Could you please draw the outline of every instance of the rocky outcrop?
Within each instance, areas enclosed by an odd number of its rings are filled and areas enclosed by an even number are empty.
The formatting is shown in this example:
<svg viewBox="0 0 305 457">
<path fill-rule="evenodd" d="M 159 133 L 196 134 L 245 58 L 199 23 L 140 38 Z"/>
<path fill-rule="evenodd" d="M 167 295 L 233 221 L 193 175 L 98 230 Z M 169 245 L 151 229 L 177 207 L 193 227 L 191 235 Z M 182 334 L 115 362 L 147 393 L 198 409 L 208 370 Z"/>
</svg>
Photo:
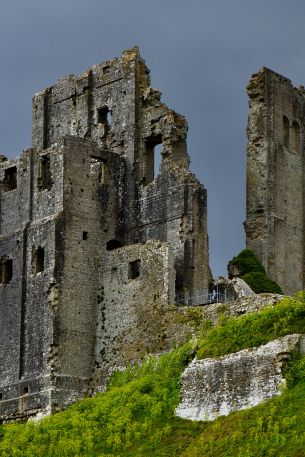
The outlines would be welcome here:
<svg viewBox="0 0 305 457">
<path fill-rule="evenodd" d="M 176 415 L 186 419 L 211 421 L 220 416 L 227 415 L 232 412 L 252 407 L 280 394 L 285 382 L 282 369 L 294 350 L 300 350 L 303 355 L 305 351 L 305 335 L 294 334 L 282 337 L 258 348 L 247 349 L 215 359 L 194 360 L 185 370 L 181 379 L 181 401 L 176 410 Z"/>
</svg>

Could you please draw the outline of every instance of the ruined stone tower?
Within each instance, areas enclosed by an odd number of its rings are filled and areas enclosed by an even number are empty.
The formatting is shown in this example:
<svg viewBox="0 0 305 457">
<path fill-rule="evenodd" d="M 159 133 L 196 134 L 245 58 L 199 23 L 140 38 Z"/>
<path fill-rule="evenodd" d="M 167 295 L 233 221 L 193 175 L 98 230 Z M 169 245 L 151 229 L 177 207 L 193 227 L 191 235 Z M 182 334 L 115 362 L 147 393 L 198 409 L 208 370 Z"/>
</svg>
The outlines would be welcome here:
<svg viewBox="0 0 305 457">
<path fill-rule="evenodd" d="M 247 199 L 247 213 L 245 226 L 247 238 L 247 246 L 254 251 L 262 261 L 270 277 L 279 283 L 285 292 L 289 294 L 305 288 L 304 273 L 304 257 L 305 253 L 304 236 L 305 231 L 304 222 L 304 144 L 303 135 L 305 124 L 304 112 L 305 108 L 305 91 L 303 87 L 297 88 L 293 87 L 290 80 L 266 68 L 262 68 L 258 73 L 253 75 L 248 85 L 249 103 L 250 109 L 248 127 Z"/>
<path fill-rule="evenodd" d="M 185 119 L 160 102 L 160 93 L 149 86 L 149 71 L 135 48 L 123 53 L 121 58 L 95 65 L 80 76 L 70 75 L 33 97 L 33 146 L 15 160 L 3 160 L 0 164 L 0 338 L 0 412 L 2 420 L 27 416 L 41 410 L 51 410 L 70 402 L 88 388 L 94 377 L 110 368 L 138 360 L 144 353 L 163 351 L 170 343 L 167 326 L 177 293 L 190 295 L 209 286 L 208 248 L 205 189 L 188 170 L 189 159 L 186 149 L 187 124 Z M 158 144 L 162 146 L 162 159 L 159 171 L 154 175 L 154 161 Z"/>
</svg>

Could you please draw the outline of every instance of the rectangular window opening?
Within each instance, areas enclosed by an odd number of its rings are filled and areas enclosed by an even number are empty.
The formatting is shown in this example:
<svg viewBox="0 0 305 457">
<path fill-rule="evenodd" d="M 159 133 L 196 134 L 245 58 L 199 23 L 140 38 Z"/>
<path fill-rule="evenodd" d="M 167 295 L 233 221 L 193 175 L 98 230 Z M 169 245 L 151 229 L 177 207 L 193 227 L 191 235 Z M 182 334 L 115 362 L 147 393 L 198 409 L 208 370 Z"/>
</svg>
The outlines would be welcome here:
<svg viewBox="0 0 305 457">
<path fill-rule="evenodd" d="M 33 247 L 32 250 L 32 274 L 36 274 L 44 271 L 44 248 L 40 246 L 37 248 Z"/>
<path fill-rule="evenodd" d="M 83 237 L 82 235 L 83 239 L 83 240 L 87 240 L 88 238 L 88 232 L 87 231 L 83 231 Z"/>
<path fill-rule="evenodd" d="M 39 191 L 45 190 L 50 190 L 53 184 L 52 179 L 50 163 L 50 157 L 46 155 L 40 157 L 38 163 L 38 175 L 37 186 Z"/>
<path fill-rule="evenodd" d="M 13 274 L 13 260 L 7 257 L 2 257 L 0 263 L 0 275 L 1 283 L 4 287 L 8 285 L 12 280 Z"/>
<path fill-rule="evenodd" d="M 97 113 L 98 115 L 98 123 L 108 127 L 110 126 L 112 121 L 112 117 L 110 109 L 109 110 L 108 106 L 104 106 L 104 107 L 99 108 Z"/>
<path fill-rule="evenodd" d="M 21 395 L 19 403 L 19 408 L 21 411 L 25 411 L 28 407 L 28 398 L 29 388 L 26 386 L 22 388 L 20 394 L 21 392 Z"/>
<path fill-rule="evenodd" d="M 149 139 L 145 141 L 145 154 L 144 158 L 145 162 L 145 172 L 144 181 L 145 185 L 151 183 L 158 174 L 161 161 L 162 161 L 162 151 L 163 147 L 162 142 L 162 137 L 160 136 L 149 138 Z"/>
<path fill-rule="evenodd" d="M 111 270 L 111 279 L 113 280 L 117 280 L 118 278 L 118 269 L 117 267 L 113 267 Z"/>
<path fill-rule="evenodd" d="M 138 260 L 130 262 L 129 261 L 128 278 L 131 279 L 135 279 L 139 277 L 140 275 L 140 270 L 141 260 L 138 259 Z"/>
<path fill-rule="evenodd" d="M 109 181 L 109 172 L 107 162 L 106 160 L 102 158 L 98 158 L 91 156 L 91 173 L 97 176 L 99 184 L 108 185 Z"/>
<path fill-rule="evenodd" d="M 4 174 L 4 191 L 6 192 L 11 191 L 17 188 L 17 167 L 16 166 L 9 168 L 5 169 Z"/>
</svg>

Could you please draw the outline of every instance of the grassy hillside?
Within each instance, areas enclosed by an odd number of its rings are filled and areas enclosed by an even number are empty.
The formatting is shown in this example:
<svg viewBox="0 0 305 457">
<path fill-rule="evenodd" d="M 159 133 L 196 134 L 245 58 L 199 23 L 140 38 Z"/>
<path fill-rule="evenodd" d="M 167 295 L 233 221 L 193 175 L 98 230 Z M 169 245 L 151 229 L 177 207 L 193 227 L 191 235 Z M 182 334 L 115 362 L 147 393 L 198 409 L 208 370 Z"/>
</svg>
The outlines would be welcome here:
<svg viewBox="0 0 305 457">
<path fill-rule="evenodd" d="M 131 368 L 125 372 L 114 374 L 107 392 L 79 402 L 64 412 L 56 414 L 37 423 L 11 424 L 0 428 L 0 456 L 36 457 L 71 456 L 105 457 L 116 456 L 178 456 L 189 457 L 214 456 L 239 457 L 258 456 L 304 456 L 305 434 L 305 361 L 296 355 L 287 372 L 288 386 L 283 395 L 253 409 L 239 412 L 218 419 L 212 423 L 188 421 L 174 417 L 174 410 L 179 401 L 179 378 L 185 367 L 193 357 L 217 356 L 249 347 L 253 347 L 289 333 L 305 333 L 305 294 L 300 294 L 293 299 L 286 298 L 274 308 L 267 308 L 259 313 L 235 318 L 223 318 L 217 327 L 212 328 L 209 322 L 202 323 L 196 343 L 190 342 L 158 358 L 152 357 L 141 367 Z"/>
</svg>

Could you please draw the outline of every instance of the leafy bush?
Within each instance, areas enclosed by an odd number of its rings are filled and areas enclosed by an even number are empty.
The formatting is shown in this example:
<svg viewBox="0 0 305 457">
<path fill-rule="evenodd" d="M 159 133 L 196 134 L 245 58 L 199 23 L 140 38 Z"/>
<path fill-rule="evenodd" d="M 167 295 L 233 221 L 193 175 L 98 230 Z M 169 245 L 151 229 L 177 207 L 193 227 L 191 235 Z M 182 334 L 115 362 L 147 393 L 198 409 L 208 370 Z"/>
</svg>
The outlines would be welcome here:
<svg viewBox="0 0 305 457">
<path fill-rule="evenodd" d="M 240 277 L 251 287 L 251 289 L 256 293 L 270 293 L 283 294 L 283 293 L 279 285 L 274 281 L 269 278 L 266 274 L 259 272 L 250 272 Z"/>
<path fill-rule="evenodd" d="M 252 251 L 248 249 L 244 249 L 240 254 L 232 259 L 229 263 L 228 270 L 235 266 L 238 271 L 240 279 L 242 279 L 248 284 L 255 293 L 272 293 L 283 294 L 283 293 L 279 285 L 268 277 L 264 268 L 262 264 Z"/>
<path fill-rule="evenodd" d="M 256 272 L 260 272 L 266 274 L 265 270 L 262 264 L 252 251 L 248 249 L 244 249 L 244 250 L 240 252 L 238 256 L 234 257 L 228 264 L 234 266 L 238 269 L 240 276 L 247 274 L 245 273 Z"/>
</svg>

